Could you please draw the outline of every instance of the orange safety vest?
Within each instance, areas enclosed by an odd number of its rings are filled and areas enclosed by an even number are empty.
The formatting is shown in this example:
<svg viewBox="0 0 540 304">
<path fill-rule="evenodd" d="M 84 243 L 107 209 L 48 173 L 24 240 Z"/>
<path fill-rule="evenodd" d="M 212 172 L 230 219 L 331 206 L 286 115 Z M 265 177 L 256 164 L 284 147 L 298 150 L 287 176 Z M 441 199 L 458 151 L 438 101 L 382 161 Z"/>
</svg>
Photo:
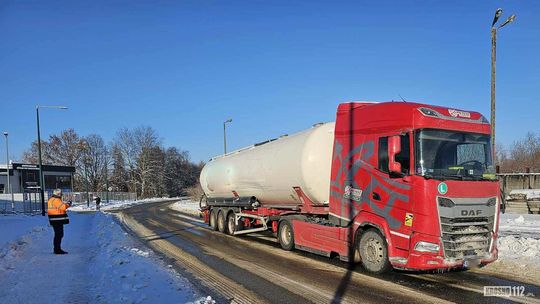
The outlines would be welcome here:
<svg viewBox="0 0 540 304">
<path fill-rule="evenodd" d="M 66 211 L 69 207 L 69 205 L 62 202 L 61 198 L 52 196 L 48 201 L 48 211 L 47 211 L 50 223 L 67 224 L 69 223 L 69 219 Z"/>
</svg>

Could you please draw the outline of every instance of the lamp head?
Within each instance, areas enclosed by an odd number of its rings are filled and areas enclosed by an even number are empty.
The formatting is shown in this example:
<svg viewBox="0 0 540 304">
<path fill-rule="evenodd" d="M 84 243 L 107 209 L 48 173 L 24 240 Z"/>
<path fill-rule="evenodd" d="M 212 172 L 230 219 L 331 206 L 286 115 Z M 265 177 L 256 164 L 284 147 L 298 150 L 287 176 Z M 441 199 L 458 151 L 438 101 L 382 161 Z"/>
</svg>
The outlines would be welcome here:
<svg viewBox="0 0 540 304">
<path fill-rule="evenodd" d="M 513 13 L 511 16 L 507 18 L 507 20 L 502 23 L 499 27 L 500 28 L 501 28 L 510 23 L 514 21 L 515 21 L 516 17 L 515 13 L 514 15 Z"/>
<path fill-rule="evenodd" d="M 232 119 L 229 119 L 224 122 L 224 123 L 228 123 L 232 122 Z"/>
<path fill-rule="evenodd" d="M 7 138 L 8 135 L 8 132 L 3 132 L 3 136 L 4 134 Z"/>
<path fill-rule="evenodd" d="M 495 14 L 492 24 L 492 28 L 498 20 L 502 14 L 503 12 L 502 8 L 498 8 L 495 13 Z"/>
</svg>

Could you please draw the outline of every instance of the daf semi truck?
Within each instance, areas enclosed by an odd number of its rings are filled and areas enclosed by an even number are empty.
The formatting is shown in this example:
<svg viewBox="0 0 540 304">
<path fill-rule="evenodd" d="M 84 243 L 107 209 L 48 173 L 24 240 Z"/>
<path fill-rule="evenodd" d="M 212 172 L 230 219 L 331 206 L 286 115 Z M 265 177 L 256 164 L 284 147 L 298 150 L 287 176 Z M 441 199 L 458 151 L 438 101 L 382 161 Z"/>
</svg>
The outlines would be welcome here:
<svg viewBox="0 0 540 304">
<path fill-rule="evenodd" d="M 273 232 L 282 248 L 286 250 L 298 249 L 351 262 L 360 262 L 367 271 L 379 273 L 394 269 L 423 270 L 461 268 L 484 265 L 497 260 L 497 239 L 499 216 L 500 189 L 494 173 L 489 122 L 480 113 L 411 102 L 348 102 L 339 105 L 335 122 L 317 124 L 305 131 L 263 142 L 213 158 L 204 166 L 200 176 L 200 182 L 205 194 L 201 201 L 201 209 L 204 219 L 212 229 L 233 235 L 267 231 Z"/>
</svg>

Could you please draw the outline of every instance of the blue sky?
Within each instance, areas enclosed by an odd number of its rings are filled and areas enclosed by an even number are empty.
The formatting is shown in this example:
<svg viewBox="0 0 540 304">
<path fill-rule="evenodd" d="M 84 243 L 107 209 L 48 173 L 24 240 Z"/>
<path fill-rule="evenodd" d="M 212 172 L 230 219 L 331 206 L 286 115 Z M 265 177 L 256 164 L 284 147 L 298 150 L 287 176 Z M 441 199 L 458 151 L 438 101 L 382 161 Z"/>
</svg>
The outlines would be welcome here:
<svg viewBox="0 0 540 304">
<path fill-rule="evenodd" d="M 194 161 L 205 160 L 222 152 L 222 122 L 230 117 L 234 120 L 228 129 L 228 146 L 233 149 L 306 128 L 317 122 L 334 120 L 337 105 L 342 101 L 359 100 L 400 100 L 400 95 L 409 100 L 479 111 L 488 117 L 490 106 L 490 26 L 495 8 L 504 8 L 503 20 L 512 13 L 517 13 L 517 21 L 501 30 L 498 37 L 497 140 L 507 146 L 530 131 L 540 132 L 538 92 L 540 85 L 540 40 L 540 1 L 140 1 L 0 1 L 0 131 L 10 131 L 11 158 L 17 159 L 36 137 L 35 104 L 62 104 L 70 107 L 68 111 L 42 110 L 42 137 L 70 127 L 83 135 L 98 133 L 109 142 L 120 127 L 151 126 L 159 132 L 165 146 L 176 146 L 189 151 Z M 1 152 L 5 148 L 3 139 L 0 144 Z"/>
</svg>

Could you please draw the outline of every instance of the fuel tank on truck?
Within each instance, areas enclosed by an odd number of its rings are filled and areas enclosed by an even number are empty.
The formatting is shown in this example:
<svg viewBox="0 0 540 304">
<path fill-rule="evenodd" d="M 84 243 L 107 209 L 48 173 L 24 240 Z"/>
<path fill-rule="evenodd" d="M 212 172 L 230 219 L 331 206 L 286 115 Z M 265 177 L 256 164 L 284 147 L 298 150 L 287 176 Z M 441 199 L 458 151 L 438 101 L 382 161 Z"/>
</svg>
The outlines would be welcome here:
<svg viewBox="0 0 540 304">
<path fill-rule="evenodd" d="M 218 198 L 231 199 L 235 197 L 234 192 L 240 197 L 248 197 L 255 196 L 263 205 L 296 206 L 301 203 L 293 187 L 300 187 L 310 200 L 317 204 L 323 205 L 328 203 L 329 195 L 335 122 L 315 124 L 312 128 L 298 133 L 265 142 L 231 152 L 225 155 L 212 158 L 204 167 L 200 176 L 200 183 L 205 193 L 208 198 Z"/>
</svg>

